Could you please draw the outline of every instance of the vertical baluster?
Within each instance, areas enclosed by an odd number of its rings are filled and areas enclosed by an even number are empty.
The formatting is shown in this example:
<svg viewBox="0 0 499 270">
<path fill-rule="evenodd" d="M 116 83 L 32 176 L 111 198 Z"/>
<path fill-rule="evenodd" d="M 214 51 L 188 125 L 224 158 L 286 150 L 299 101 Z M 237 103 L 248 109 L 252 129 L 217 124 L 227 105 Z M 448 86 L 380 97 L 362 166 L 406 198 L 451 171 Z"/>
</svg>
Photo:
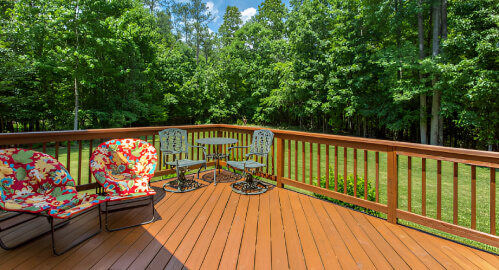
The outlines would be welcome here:
<svg viewBox="0 0 499 270">
<path fill-rule="evenodd" d="M 243 160 L 245 159 L 245 156 L 248 152 L 249 154 L 249 149 L 244 148 L 240 148 L 238 151 L 240 152 L 240 159 Z M 246 137 L 247 140 L 247 135 L 246 135 L 243 133 L 239 133 L 238 136 L 243 142 Z M 240 146 L 245 146 L 242 141 L 240 144 Z"/>
<path fill-rule="evenodd" d="M 368 200 L 368 154 L 367 150 L 364 150 L 364 199 L 367 200 Z"/>
<path fill-rule="evenodd" d="M 326 151 L 325 155 L 326 153 L 326 168 L 325 172 L 326 180 L 326 189 L 329 190 L 329 145 L 326 144 L 325 151 Z"/>
<path fill-rule="evenodd" d="M 43 143 L 43 147 L 42 145 L 43 151 L 42 149 L 43 153 L 46 153 L 46 143 Z"/>
<path fill-rule="evenodd" d="M 441 160 L 437 160 L 437 219 L 440 220 L 441 220 L 441 207 L 442 194 L 441 171 Z"/>
<path fill-rule="evenodd" d="M 67 169 L 69 173 L 70 171 L 71 163 L 70 165 L 71 158 L 70 160 L 71 152 L 71 142 L 69 141 L 67 141 Z"/>
<path fill-rule="evenodd" d="M 313 143 L 309 143 L 309 184 L 312 185 L 313 185 L 312 181 L 313 175 Z"/>
<path fill-rule="evenodd" d="M 411 212 L 412 206 L 412 157 L 410 156 L 408 156 L 408 189 L 407 193 L 408 199 L 408 212 Z"/>
<path fill-rule="evenodd" d="M 347 164 L 347 155 L 348 157 L 347 151 L 347 147 L 344 147 L 344 178 L 344 188 L 343 193 L 347 194 L 347 177 L 348 179 L 347 172 L 348 167 Z"/>
<path fill-rule="evenodd" d="M 453 167 L 454 168 L 453 173 L 453 224 L 458 225 L 458 163 L 455 162 Z"/>
<path fill-rule="evenodd" d="M 354 197 L 357 197 L 357 149 L 354 148 L 353 150 L 354 152 Z"/>
<path fill-rule="evenodd" d="M 234 149 L 231 149 L 231 151 L 230 155 L 232 156 L 232 160 L 236 160 L 237 158 L 238 157 L 234 156 Z M 231 134 L 231 138 L 234 139 L 236 138 L 235 134 L 233 131 Z M 233 146 L 238 146 L 239 142 L 238 140 L 238 142 Z"/>
<path fill-rule="evenodd" d="M 476 229 L 476 167 L 477 166 L 473 165 L 471 167 L 471 229 Z"/>
<path fill-rule="evenodd" d="M 334 182 L 335 182 L 334 189 L 337 193 L 338 189 L 338 175 L 339 171 L 338 162 L 338 145 L 336 145 L 334 146 L 335 150 L 335 154 L 334 152 L 335 158 L 334 156 L 335 161 L 334 170 L 335 171 Z"/>
<path fill-rule="evenodd" d="M 376 177 L 376 189 L 375 187 L 376 193 L 376 202 L 379 203 L 379 152 L 376 152 L 375 157 L 376 167 L 375 165 L 376 173 L 375 171 Z"/>
<path fill-rule="evenodd" d="M 294 151 L 295 157 L 294 155 L 295 159 L 294 165 L 295 173 L 295 180 L 298 181 L 298 169 L 299 171 L 298 164 L 298 141 L 295 141 L 295 153 Z"/>
<path fill-rule="evenodd" d="M 490 234 L 495 235 L 496 235 L 496 169 L 494 168 L 490 168 Z"/>
<path fill-rule="evenodd" d="M 266 173 L 269 174 L 269 156 L 268 158 L 269 154 L 271 159 L 270 165 L 271 164 L 273 168 L 273 161 L 274 143 L 272 140 L 271 149 L 271 150 L 267 157 L 266 162 Z M 272 176 L 273 174 L 273 169 L 272 171 Z"/>
<path fill-rule="evenodd" d="M 422 215 L 425 216 L 426 216 L 426 159 L 424 158 L 422 158 Z"/>
<path fill-rule="evenodd" d="M 287 175 L 289 179 L 292 179 L 291 174 L 291 140 L 287 140 L 288 144 L 287 145 L 287 150 L 288 156 L 287 154 L 288 159 L 287 161 L 288 169 L 288 173 Z"/>
<path fill-rule="evenodd" d="M 28 149 L 32 150 L 33 149 L 33 145 L 31 142 L 28 146 Z"/>
<path fill-rule="evenodd" d="M 88 178 L 88 183 L 92 183 L 92 175 L 90 167 L 90 162 L 93 151 L 93 140 L 89 140 L 89 161 Z M 154 141 L 154 136 L 153 139 Z"/>
<path fill-rule="evenodd" d="M 246 145 L 250 145 L 252 142 L 252 138 L 253 140 L 252 136 L 254 135 L 250 134 L 246 134 Z M 250 148 L 244 148 L 244 153 L 245 155 L 249 153 Z"/>
<path fill-rule="evenodd" d="M 317 186 L 320 187 L 321 185 L 321 152 L 321 144 L 318 143 L 317 146 Z"/>
<path fill-rule="evenodd" d="M 191 148 L 190 151 L 191 149 L 191 154 L 189 158 L 190 159 L 194 159 L 194 152 L 195 150 L 193 149 L 196 149 L 197 152 L 197 148 L 191 147 L 189 148 Z M 194 132 L 190 132 L 192 133 L 189 133 L 191 137 L 191 145 L 195 146 L 194 145 L 194 137 L 195 133 Z"/>
<path fill-rule="evenodd" d="M 305 166 L 306 161 L 305 156 L 305 143 L 306 142 L 302 141 L 302 182 L 305 183 L 305 179 L 306 175 Z"/>
<path fill-rule="evenodd" d="M 79 148 L 78 153 L 79 151 L 78 162 L 78 185 L 81 185 L 81 177 L 82 171 L 81 173 L 82 165 L 82 141 L 80 140 L 78 140 L 78 144 Z"/>
<path fill-rule="evenodd" d="M 56 142 L 55 145 L 55 158 L 58 159 L 59 157 L 59 142 Z"/>
<path fill-rule="evenodd" d="M 242 152 L 244 156 L 247 153 L 244 153 L 245 149 L 243 148 L 238 148 L 237 151 L 237 159 L 240 160 L 241 160 L 241 154 Z M 244 134 L 238 133 L 237 136 L 239 139 L 240 137 L 242 141 L 244 141 L 243 145 L 247 145 L 245 144 L 246 142 L 246 135 Z"/>
</svg>

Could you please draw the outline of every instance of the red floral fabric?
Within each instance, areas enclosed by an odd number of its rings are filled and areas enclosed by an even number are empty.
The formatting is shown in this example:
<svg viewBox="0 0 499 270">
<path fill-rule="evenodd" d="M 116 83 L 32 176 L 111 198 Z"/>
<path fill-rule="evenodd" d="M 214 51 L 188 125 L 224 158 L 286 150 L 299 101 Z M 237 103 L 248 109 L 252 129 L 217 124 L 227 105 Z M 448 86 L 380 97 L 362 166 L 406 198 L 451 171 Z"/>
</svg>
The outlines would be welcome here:
<svg viewBox="0 0 499 270">
<path fill-rule="evenodd" d="M 130 194 L 142 193 L 146 196 L 157 194 L 149 185 L 150 180 L 154 176 L 157 160 L 156 149 L 150 143 L 137 139 L 117 139 L 104 142 L 95 149 L 91 157 L 90 167 L 93 174 L 96 179 L 104 188 L 105 192 L 109 194 L 113 200 L 118 200 L 117 196 L 129 197 Z"/>
<path fill-rule="evenodd" d="M 95 204 L 109 200 L 109 197 L 78 194 L 75 187 L 75 182 L 64 166 L 58 160 L 47 154 L 31 150 L 11 148 L 0 150 L 0 208 L 4 210 L 11 211 L 37 213 L 46 212 L 51 215 L 55 215 L 60 212 L 72 209 L 70 212 L 74 214 L 78 209 L 83 207 L 82 202 L 91 201 Z"/>
</svg>

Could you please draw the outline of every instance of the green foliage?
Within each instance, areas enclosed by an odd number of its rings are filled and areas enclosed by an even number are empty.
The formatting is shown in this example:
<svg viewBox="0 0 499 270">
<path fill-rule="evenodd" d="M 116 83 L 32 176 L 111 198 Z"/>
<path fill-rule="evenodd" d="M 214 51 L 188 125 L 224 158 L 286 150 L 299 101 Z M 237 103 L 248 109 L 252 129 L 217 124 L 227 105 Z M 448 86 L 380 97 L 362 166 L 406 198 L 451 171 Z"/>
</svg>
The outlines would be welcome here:
<svg viewBox="0 0 499 270">
<path fill-rule="evenodd" d="M 126 0 L 122 1 L 82 0 L 76 2 L 57 0 L 2 1 L 0 8 L 0 126 L 1 132 L 71 129 L 77 108 L 79 128 L 97 128 L 200 123 L 235 123 L 244 117 L 256 125 L 295 126 L 299 129 L 419 142 L 420 119 L 430 119 L 430 102 L 436 89 L 442 92 L 441 114 L 444 118 L 445 145 L 481 148 L 499 147 L 499 69 L 499 3 L 495 0 L 448 1 L 448 36 L 441 40 L 441 51 L 437 57 L 430 57 L 432 50 L 432 1 L 401 1 L 317 0 L 291 1 L 289 10 L 281 0 L 265 0 L 259 5 L 257 14 L 244 25 L 238 7 L 228 6 L 218 33 L 210 33 L 206 27 L 214 15 L 207 13 L 206 2 L 193 0 L 181 3 L 152 0 Z M 418 14 L 423 20 L 423 52 L 427 57 L 420 58 L 418 34 Z M 423 93 L 427 95 L 428 104 L 420 118 L 420 97 Z"/>
<path fill-rule="evenodd" d="M 376 216 L 380 216 L 380 213 L 369 209 L 348 203 L 335 199 L 319 194 L 314 193 L 314 196 L 344 206 L 363 212 Z M 349 174 L 347 178 L 347 194 L 354 197 L 355 185 L 355 180 L 353 174 Z M 364 198 L 364 190 L 365 179 L 357 175 L 357 198 Z M 376 198 L 376 194 L 375 187 L 372 187 L 371 182 L 367 181 L 367 195 L 368 200 L 374 202 Z M 329 176 L 330 182 L 329 189 L 335 191 L 334 172 L 334 168 L 330 166 L 329 171 Z M 344 188 L 344 178 L 342 174 L 338 174 L 338 184 L 337 191 L 343 194 Z M 326 177 L 322 175 L 321 180 L 321 187 L 326 188 Z M 316 184 L 317 179 L 313 180 Z"/>
</svg>

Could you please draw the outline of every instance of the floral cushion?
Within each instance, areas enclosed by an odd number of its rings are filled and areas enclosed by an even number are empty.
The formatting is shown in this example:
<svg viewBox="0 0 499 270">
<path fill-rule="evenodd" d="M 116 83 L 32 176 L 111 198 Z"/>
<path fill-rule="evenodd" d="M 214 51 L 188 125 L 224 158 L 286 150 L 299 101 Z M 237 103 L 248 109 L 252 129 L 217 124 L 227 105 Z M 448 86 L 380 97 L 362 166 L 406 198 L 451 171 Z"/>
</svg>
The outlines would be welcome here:
<svg viewBox="0 0 499 270">
<path fill-rule="evenodd" d="M 47 154 L 31 150 L 19 149 L 0 149 L 0 208 L 9 211 L 36 213 L 45 212 L 52 216 L 59 218 L 68 218 L 75 214 L 85 210 L 94 205 L 109 200 L 109 197 L 105 196 L 78 194 L 75 186 L 75 182 L 66 169 L 58 160 Z"/>
<path fill-rule="evenodd" d="M 145 192 L 132 193 L 124 195 L 114 194 L 111 197 L 110 195 L 109 201 L 118 201 L 122 200 L 133 199 L 141 197 L 151 196 L 156 194 L 156 190 L 155 192 L 152 188 Z"/>
<path fill-rule="evenodd" d="M 92 173 L 97 180 L 104 188 L 105 192 L 112 196 L 117 195 L 122 196 L 135 193 L 149 193 L 154 192 L 149 186 L 150 179 L 154 176 L 157 161 L 156 150 L 150 143 L 137 139 L 120 139 L 118 140 L 111 140 L 103 143 L 96 148 L 92 155 L 90 164 Z"/>
<path fill-rule="evenodd" d="M 88 195 L 90 194 L 82 193 L 84 194 L 79 194 L 77 198 L 77 202 L 73 206 L 68 208 L 54 209 L 50 209 L 47 213 L 55 218 L 69 218 L 96 205 L 100 204 L 109 200 L 109 196 L 105 196 L 94 194 Z"/>
<path fill-rule="evenodd" d="M 31 150 L 11 148 L 0 150 L 0 208 L 11 211 L 18 211 L 35 213 L 39 213 L 50 208 L 58 209 L 70 206 L 74 204 L 77 194 L 74 181 L 65 168 L 59 161 L 47 154 Z"/>
</svg>

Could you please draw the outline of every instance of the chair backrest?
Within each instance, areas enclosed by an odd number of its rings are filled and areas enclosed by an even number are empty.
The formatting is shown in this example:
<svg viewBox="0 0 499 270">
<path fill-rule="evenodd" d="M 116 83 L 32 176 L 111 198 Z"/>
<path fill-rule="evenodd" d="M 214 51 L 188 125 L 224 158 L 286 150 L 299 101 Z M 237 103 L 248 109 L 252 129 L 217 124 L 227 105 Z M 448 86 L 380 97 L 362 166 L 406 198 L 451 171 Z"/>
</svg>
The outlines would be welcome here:
<svg viewBox="0 0 499 270">
<path fill-rule="evenodd" d="M 106 185 L 106 175 L 111 175 L 117 179 L 131 179 L 147 177 L 148 182 L 153 177 L 157 162 L 156 149 L 148 142 L 138 139 L 129 139 L 118 139 L 107 141 L 101 144 L 93 151 L 90 162 L 91 171 L 101 185 Z"/>
<path fill-rule="evenodd" d="M 265 129 L 261 130 L 255 130 L 253 134 L 252 143 L 250 147 L 249 153 L 261 156 L 265 156 L 270 152 L 274 134 L 270 130 L 266 130 Z"/>
<path fill-rule="evenodd" d="M 185 159 L 188 159 L 188 135 L 186 130 L 179 129 L 175 128 L 168 128 L 170 129 L 165 129 L 159 132 L 160 144 L 160 148 L 163 154 L 176 154 L 185 153 Z"/>
<path fill-rule="evenodd" d="M 48 193 L 55 192 L 55 188 L 67 186 L 75 187 L 75 182 L 65 167 L 58 160 L 47 154 L 32 150 L 12 148 L 0 149 L 0 201 L 2 202 L 15 196 L 21 196 L 36 193 Z"/>
</svg>

